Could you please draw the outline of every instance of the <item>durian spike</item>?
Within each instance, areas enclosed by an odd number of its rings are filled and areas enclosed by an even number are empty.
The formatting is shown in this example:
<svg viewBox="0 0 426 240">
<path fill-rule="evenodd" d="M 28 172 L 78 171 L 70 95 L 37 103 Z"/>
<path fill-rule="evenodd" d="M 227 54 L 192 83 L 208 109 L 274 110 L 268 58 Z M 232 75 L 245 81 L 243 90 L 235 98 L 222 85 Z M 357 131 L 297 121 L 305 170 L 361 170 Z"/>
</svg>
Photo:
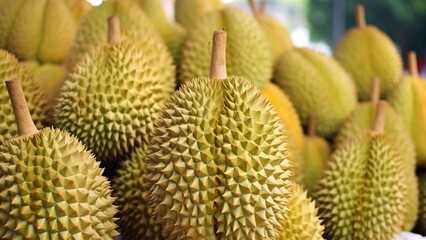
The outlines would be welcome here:
<svg viewBox="0 0 426 240">
<path fill-rule="evenodd" d="M 260 16 L 260 12 L 255 1 L 256 0 L 249 0 L 249 3 L 254 16 L 257 18 Z"/>
<path fill-rule="evenodd" d="M 9 95 L 11 101 L 19 136 L 22 137 L 33 135 L 37 133 L 38 131 L 31 117 L 27 103 L 19 80 L 17 79 L 6 80 L 6 85 Z"/>
<path fill-rule="evenodd" d="M 366 26 L 365 11 L 364 6 L 360 4 L 359 3 L 356 7 L 356 14 L 357 26 L 360 28 L 364 28 Z"/>
<path fill-rule="evenodd" d="M 408 62 L 409 72 L 411 76 L 415 78 L 419 78 L 419 74 L 418 70 L 417 59 L 416 53 L 414 51 L 410 51 L 408 54 Z"/>
<path fill-rule="evenodd" d="M 119 43 L 121 40 L 120 20 L 118 16 L 114 15 L 108 18 L 108 43 L 111 45 L 117 43 Z"/>
<path fill-rule="evenodd" d="M 265 14 L 266 7 L 267 3 L 267 0 L 262 0 L 260 3 L 259 7 L 259 11 L 261 14 Z"/>
<path fill-rule="evenodd" d="M 378 135 L 383 134 L 384 130 L 385 120 L 386 113 L 386 109 L 388 104 L 386 101 L 380 101 L 377 103 L 375 119 L 373 125 L 372 132 L 374 135 Z"/>
<path fill-rule="evenodd" d="M 316 130 L 317 120 L 316 116 L 312 115 L 309 117 L 308 130 L 308 136 L 311 137 L 316 137 Z"/>
<path fill-rule="evenodd" d="M 219 30 L 221 31 L 215 31 L 213 35 L 213 42 L 211 59 L 210 74 L 210 78 L 213 79 L 219 79 L 223 80 L 227 78 L 226 59 L 226 43 L 227 33 L 223 30 Z"/>
<path fill-rule="evenodd" d="M 373 80 L 372 90 L 371 101 L 373 104 L 377 104 L 379 102 L 380 98 L 380 79 L 377 77 L 376 76 Z"/>
</svg>

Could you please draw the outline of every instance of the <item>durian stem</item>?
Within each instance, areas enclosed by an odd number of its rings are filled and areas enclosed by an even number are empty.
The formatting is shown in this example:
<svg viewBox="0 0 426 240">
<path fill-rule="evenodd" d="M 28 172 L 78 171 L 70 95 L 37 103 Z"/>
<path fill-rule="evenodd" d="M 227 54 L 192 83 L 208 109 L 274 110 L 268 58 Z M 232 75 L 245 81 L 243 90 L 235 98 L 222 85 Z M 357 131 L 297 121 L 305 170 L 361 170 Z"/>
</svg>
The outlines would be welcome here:
<svg viewBox="0 0 426 240">
<path fill-rule="evenodd" d="M 215 31 L 213 35 L 213 39 L 212 54 L 211 58 L 210 77 L 212 79 L 221 79 L 223 80 L 227 78 L 226 57 L 226 41 L 227 35 L 225 31 L 221 30 L 219 31 Z"/>
<path fill-rule="evenodd" d="M 360 4 L 359 3 L 356 7 L 356 12 L 357 26 L 360 28 L 364 28 L 366 26 L 365 11 L 364 6 Z"/>
<path fill-rule="evenodd" d="M 263 0 L 260 2 L 259 9 L 259 13 L 264 14 L 265 14 L 266 7 L 267 3 L 267 0 Z"/>
<path fill-rule="evenodd" d="M 377 103 L 375 119 L 373 125 L 372 132 L 375 134 L 383 134 L 384 130 L 385 120 L 386 114 L 387 102 L 382 100 Z"/>
<path fill-rule="evenodd" d="M 17 79 L 6 80 L 6 85 L 12 105 L 13 110 L 15 117 L 15 123 L 16 121 L 19 136 L 23 137 L 24 136 L 29 136 L 37 133 L 38 131 L 31 117 L 25 97 L 19 80 Z"/>
<path fill-rule="evenodd" d="M 415 78 L 419 78 L 419 75 L 417 61 L 416 53 L 414 51 L 410 51 L 408 55 L 408 64 L 410 75 L 414 77 Z"/>
<path fill-rule="evenodd" d="M 312 115 L 309 117 L 308 130 L 308 136 L 311 137 L 315 137 L 316 135 L 316 130 L 317 120 L 316 116 Z"/>
<path fill-rule="evenodd" d="M 120 20 L 118 16 L 115 15 L 108 18 L 108 43 L 111 45 L 117 43 L 118 43 L 121 41 L 121 37 Z"/>
<path fill-rule="evenodd" d="M 256 3 L 255 4 L 255 0 L 249 0 L 249 3 L 254 16 L 257 18 L 260 16 L 260 13 Z"/>
<path fill-rule="evenodd" d="M 372 89 L 371 101 L 373 104 L 377 104 L 379 102 L 380 98 L 380 79 L 377 77 L 376 76 L 373 80 Z"/>
</svg>

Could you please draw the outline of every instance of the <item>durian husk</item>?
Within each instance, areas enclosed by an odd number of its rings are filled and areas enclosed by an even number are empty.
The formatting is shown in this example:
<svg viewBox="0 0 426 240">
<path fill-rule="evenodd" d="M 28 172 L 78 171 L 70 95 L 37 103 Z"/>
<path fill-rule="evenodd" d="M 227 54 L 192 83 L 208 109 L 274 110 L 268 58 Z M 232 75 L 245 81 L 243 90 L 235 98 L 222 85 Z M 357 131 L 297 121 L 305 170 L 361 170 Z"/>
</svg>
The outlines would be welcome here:
<svg viewBox="0 0 426 240">
<path fill-rule="evenodd" d="M 318 216 L 318 210 L 315 206 L 315 202 L 310 198 L 308 198 L 307 193 L 300 185 L 294 184 L 290 190 L 290 196 L 289 200 L 287 204 L 288 208 L 288 211 L 285 215 L 285 220 L 282 222 L 283 226 L 283 231 L 281 235 L 278 239 L 281 240 L 299 240 L 303 239 L 310 240 L 323 240 L 322 235 L 324 231 L 324 227 L 321 223 L 321 221 Z"/>
</svg>

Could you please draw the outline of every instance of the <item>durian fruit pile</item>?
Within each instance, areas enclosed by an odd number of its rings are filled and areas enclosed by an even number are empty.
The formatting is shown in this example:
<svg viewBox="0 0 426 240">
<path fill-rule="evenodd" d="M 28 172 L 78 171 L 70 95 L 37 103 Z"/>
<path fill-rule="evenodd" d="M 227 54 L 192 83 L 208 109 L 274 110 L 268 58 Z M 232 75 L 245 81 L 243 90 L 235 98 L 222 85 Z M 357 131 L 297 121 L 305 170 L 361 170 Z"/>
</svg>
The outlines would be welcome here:
<svg viewBox="0 0 426 240">
<path fill-rule="evenodd" d="M 393 239 L 401 230 L 426 234 L 426 104 L 426 84 L 418 72 L 415 53 L 409 53 L 409 74 L 404 76 L 401 56 L 392 40 L 376 27 L 366 24 L 363 6 L 357 7 L 357 26 L 344 35 L 331 56 L 306 48 L 295 47 L 287 30 L 254 0 L 247 0 L 252 12 L 230 7 L 219 0 L 175 0 L 175 21 L 170 21 L 160 0 L 108 0 L 93 8 L 84 0 L 0 0 L 0 175 L 0 239 L 168 239 L 319 240 L 323 239 L 354 240 Z"/>
</svg>

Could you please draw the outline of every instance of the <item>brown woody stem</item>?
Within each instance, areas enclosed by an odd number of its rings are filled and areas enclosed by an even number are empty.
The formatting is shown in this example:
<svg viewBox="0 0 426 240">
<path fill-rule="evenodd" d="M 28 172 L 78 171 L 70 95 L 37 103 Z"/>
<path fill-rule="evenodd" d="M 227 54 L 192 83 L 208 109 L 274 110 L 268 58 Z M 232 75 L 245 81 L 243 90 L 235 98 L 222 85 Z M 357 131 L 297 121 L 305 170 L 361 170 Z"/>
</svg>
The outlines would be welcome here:
<svg viewBox="0 0 426 240">
<path fill-rule="evenodd" d="M 408 64 L 410 75 L 416 78 L 420 77 L 419 76 L 417 61 L 416 53 L 414 51 L 410 51 L 408 55 Z"/>
<path fill-rule="evenodd" d="M 379 102 L 380 98 L 380 79 L 377 77 L 376 76 L 373 80 L 372 88 L 371 101 L 373 104 L 377 104 Z"/>
<path fill-rule="evenodd" d="M 120 20 L 118 16 L 115 15 L 108 18 L 108 43 L 112 45 L 113 44 L 118 43 L 121 41 L 121 37 Z"/>
<path fill-rule="evenodd" d="M 379 101 L 376 108 L 376 112 L 375 119 L 373 125 L 372 132 L 376 134 L 383 134 L 384 130 L 386 113 L 386 109 L 388 104 L 386 101 Z"/>
<path fill-rule="evenodd" d="M 357 26 L 360 28 L 364 28 L 366 26 L 365 11 L 364 6 L 360 4 L 359 3 L 356 7 L 356 14 Z"/>
<path fill-rule="evenodd" d="M 311 137 L 315 137 L 316 135 L 316 130 L 317 120 L 316 116 L 312 115 L 311 114 L 309 118 L 308 129 L 308 136 Z"/>
<path fill-rule="evenodd" d="M 14 112 L 16 125 L 17 125 L 18 133 L 20 137 L 29 136 L 37 133 L 38 131 L 31 117 L 25 97 L 19 80 L 17 79 L 6 80 L 6 85 L 12 105 L 13 111 Z"/>
<path fill-rule="evenodd" d="M 223 80 L 227 78 L 226 57 L 226 41 L 227 35 L 225 31 L 221 30 L 219 31 L 215 31 L 213 35 L 213 43 L 211 59 L 210 76 L 211 79 L 221 79 Z"/>
<path fill-rule="evenodd" d="M 260 13 L 256 3 L 255 4 L 255 0 L 249 0 L 249 3 L 254 16 L 257 18 L 260 16 Z"/>
</svg>

